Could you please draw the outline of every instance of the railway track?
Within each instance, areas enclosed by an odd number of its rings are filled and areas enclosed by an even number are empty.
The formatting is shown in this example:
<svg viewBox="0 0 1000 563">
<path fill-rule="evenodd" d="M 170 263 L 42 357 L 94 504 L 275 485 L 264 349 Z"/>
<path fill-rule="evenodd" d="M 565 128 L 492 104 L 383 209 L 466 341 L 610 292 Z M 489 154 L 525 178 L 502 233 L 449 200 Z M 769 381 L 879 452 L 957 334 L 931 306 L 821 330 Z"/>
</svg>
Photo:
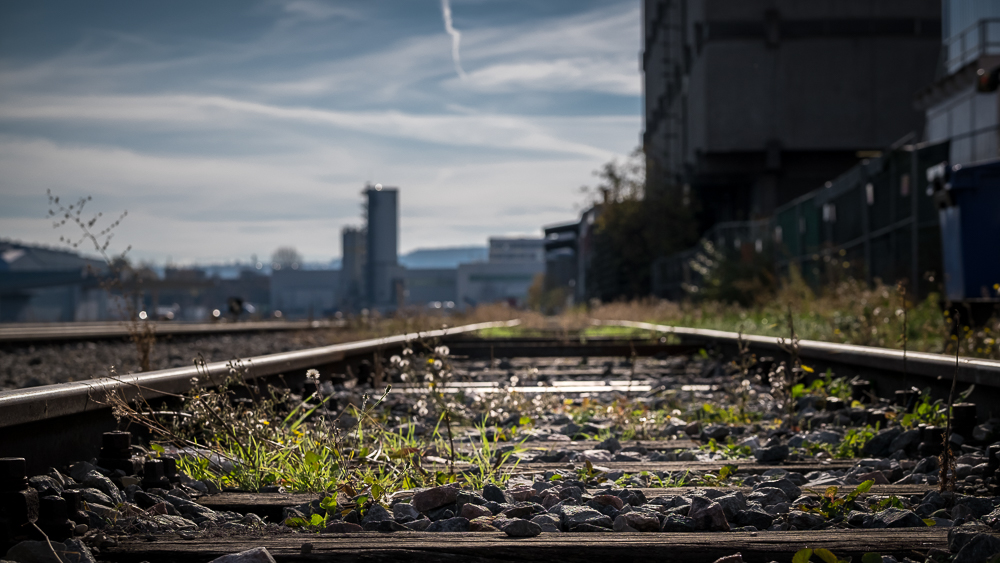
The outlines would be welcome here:
<svg viewBox="0 0 1000 563">
<path fill-rule="evenodd" d="M 25 344 L 30 343 L 117 339 L 130 337 L 134 328 L 123 322 L 81 322 L 77 323 L 26 323 L 0 324 L 0 344 Z M 148 321 L 154 334 L 165 336 L 195 336 L 200 335 L 311 330 L 337 328 L 345 325 L 344 321 L 314 320 L 310 321 L 260 321 L 195 323 L 172 321 L 166 322 Z"/>
<path fill-rule="evenodd" d="M 331 346 L 228 362 L 0 393 L 0 457 L 25 457 L 28 476 L 95 457 L 103 433 L 118 429 L 108 398 L 166 400 L 190 390 L 193 377 L 202 382 L 220 380 L 234 370 L 249 384 L 269 381 L 301 390 L 328 380 L 337 402 L 393 385 L 384 402 L 389 413 L 400 412 L 429 394 L 465 404 L 516 401 L 545 413 L 561 405 L 575 413 L 573 418 L 541 415 L 528 433 L 503 437 L 512 455 L 495 458 L 496 467 L 510 477 L 505 504 L 489 518 L 466 518 L 464 530 L 440 536 L 392 523 L 374 527 L 356 515 L 318 535 L 235 523 L 229 528 L 195 524 L 156 531 L 137 525 L 131 534 L 115 528 L 118 537 L 88 538 L 105 561 L 209 561 L 221 555 L 263 546 L 279 561 L 434 561 L 593 560 L 598 557 L 626 560 L 660 559 L 668 552 L 674 561 L 708 562 L 740 552 L 744 561 L 788 561 L 799 548 L 827 548 L 841 558 L 873 552 L 923 561 L 929 552 L 959 551 L 946 526 L 962 520 L 988 524 L 983 507 L 1000 505 L 996 494 L 970 484 L 967 496 L 946 496 L 950 506 L 934 513 L 942 525 L 883 529 L 847 523 L 847 514 L 818 519 L 798 509 L 794 502 L 821 503 L 806 489 L 840 486 L 840 499 L 866 476 L 878 482 L 858 497 L 863 507 L 891 497 L 916 514 L 938 488 L 927 481 L 898 483 L 916 474 L 922 459 L 823 459 L 796 453 L 774 460 L 759 456 L 735 458 L 714 449 L 727 438 L 734 447 L 760 436 L 783 442 L 809 430 L 766 425 L 687 420 L 682 427 L 658 419 L 614 441 L 616 425 L 603 421 L 603 410 L 622 407 L 663 410 L 668 405 L 715 400 L 732 392 L 732 375 L 726 366 L 736 353 L 738 334 L 626 322 L 610 323 L 649 331 L 649 338 L 478 338 L 476 332 L 517 322 L 481 324 Z M 895 397 L 894 392 L 915 386 L 946 389 L 956 371 L 956 358 L 929 354 L 902 355 L 896 351 L 802 341 L 797 353 L 816 373 L 826 371 L 870 382 L 871 396 Z M 729 533 L 711 531 L 640 533 L 633 529 L 658 511 L 660 528 L 695 509 L 668 503 L 715 503 L 712 499 L 758 499 L 774 478 L 806 496 L 776 505 L 773 530 L 739 524 L 742 512 L 727 515 Z M 258 515 L 265 522 L 280 522 L 325 496 L 309 493 L 217 491 L 213 494 L 177 484 L 210 514 Z M 584 496 L 578 503 L 616 514 L 613 529 L 572 524 L 572 511 L 559 512 L 564 533 L 543 533 L 535 537 L 511 537 L 504 525 L 522 516 L 505 517 L 508 510 L 560 509 L 551 493 L 575 488 Z M 1000 362 L 959 358 L 957 381 L 976 384 L 974 412 L 984 423 L 1000 401 Z M 409 349 L 448 347 L 449 379 L 430 388 L 426 381 L 402 380 L 396 368 Z M 456 460 L 439 438 L 437 446 L 423 452 L 421 471 L 442 475 L 482 472 L 483 467 Z M 983 471 L 996 471 L 996 449 L 967 444 L 959 452 L 963 460 L 983 458 L 981 485 L 992 483 Z M 744 336 L 752 351 L 776 364 L 786 358 L 778 339 Z M 464 456 L 477 450 L 477 430 L 458 427 L 450 449 Z M 444 521 L 460 520 L 462 502 L 450 501 L 424 513 Z M 417 503 L 412 491 L 387 497 L 386 504 Z M 517 416 L 496 423 L 496 430 L 516 432 Z M 481 513 L 486 491 L 464 503 L 478 505 L 469 515 Z M 588 408 L 596 413 L 593 424 L 577 417 Z M 646 518 L 623 516 L 631 505 Z M 762 440 L 752 446 L 756 453 L 772 447 Z M 834 420 L 820 408 L 812 420 Z M 138 428 L 131 428 L 140 442 L 149 437 Z M 646 502 L 631 503 L 637 491 Z M 955 510 L 956 502 L 977 508 Z M 122 490 L 132 481 L 117 479 Z"/>
</svg>

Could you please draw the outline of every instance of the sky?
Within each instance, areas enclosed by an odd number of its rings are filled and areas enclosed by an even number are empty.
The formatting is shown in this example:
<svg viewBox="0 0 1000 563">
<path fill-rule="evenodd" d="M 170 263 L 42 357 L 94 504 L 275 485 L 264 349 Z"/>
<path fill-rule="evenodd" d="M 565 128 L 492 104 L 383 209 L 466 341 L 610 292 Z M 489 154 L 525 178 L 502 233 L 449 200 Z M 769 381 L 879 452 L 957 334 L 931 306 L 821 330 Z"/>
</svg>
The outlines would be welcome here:
<svg viewBox="0 0 1000 563">
<path fill-rule="evenodd" d="M 104 214 L 98 227 L 127 210 L 109 249 L 120 252 L 130 245 L 132 259 L 183 264 L 266 258 L 279 246 L 294 246 L 308 261 L 326 261 L 341 254 L 340 228 L 362 223 L 361 191 L 367 182 L 400 188 L 400 249 L 484 245 L 490 235 L 541 235 L 541 226 L 575 219 L 584 200 L 579 187 L 597 183 L 593 171 L 609 160 L 623 158 L 638 145 L 641 131 L 640 18 L 639 0 L 381 0 L 329 2 L 317 0 L 174 0 L 170 2 L 6 0 L 0 4 L 0 238 L 52 245 L 76 233 L 49 220 L 47 189 L 64 202 L 90 195 L 89 209 Z"/>
</svg>

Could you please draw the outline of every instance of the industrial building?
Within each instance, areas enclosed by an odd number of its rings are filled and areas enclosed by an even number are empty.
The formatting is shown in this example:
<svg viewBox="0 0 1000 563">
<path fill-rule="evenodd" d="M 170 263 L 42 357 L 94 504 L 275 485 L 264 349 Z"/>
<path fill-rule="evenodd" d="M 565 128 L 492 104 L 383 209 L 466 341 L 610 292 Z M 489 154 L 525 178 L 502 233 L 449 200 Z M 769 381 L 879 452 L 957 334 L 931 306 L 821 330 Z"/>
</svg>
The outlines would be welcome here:
<svg viewBox="0 0 1000 563">
<path fill-rule="evenodd" d="M 593 206 L 582 212 L 579 221 L 549 226 L 544 228 L 545 283 L 544 287 L 547 292 L 558 291 L 565 291 L 569 305 L 585 302 L 589 298 L 587 276 L 593 257 L 593 232 L 595 223 L 600 213 L 600 206 Z"/>
<path fill-rule="evenodd" d="M 747 0 L 644 0 L 642 69 L 644 78 L 645 128 L 642 137 L 649 189 L 679 189 L 689 191 L 697 206 L 701 232 L 720 222 L 768 218 L 777 207 L 821 185 L 910 132 L 923 131 L 924 114 L 912 105 L 913 94 L 934 80 L 941 43 L 941 0 L 826 0 L 804 1 Z"/>
<path fill-rule="evenodd" d="M 358 312 L 363 308 L 366 301 L 367 292 L 365 284 L 367 268 L 366 263 L 366 255 L 367 235 L 364 228 L 346 227 L 342 231 L 342 251 L 341 268 L 338 287 L 338 306 L 340 310 L 350 313 Z"/>
<path fill-rule="evenodd" d="M 930 8 L 938 9 L 934 64 L 923 63 L 911 73 L 927 79 L 911 92 L 892 92 L 891 99 L 870 92 L 869 104 L 879 111 L 866 115 L 875 121 L 903 109 L 917 111 L 924 120 L 894 140 L 883 138 L 881 147 L 825 181 L 816 181 L 809 192 L 777 205 L 771 215 L 757 221 L 715 222 L 695 248 L 658 260 L 653 269 L 654 294 L 677 298 L 697 291 L 706 265 L 724 256 L 735 262 L 772 261 L 778 276 L 786 276 L 793 266 L 814 286 L 846 276 L 889 283 L 903 280 L 918 298 L 939 290 L 946 300 L 968 306 L 974 316 L 989 313 L 998 298 L 990 280 L 1000 279 L 1000 262 L 990 258 L 996 227 L 1000 222 L 1000 200 L 995 196 L 998 161 L 1000 58 L 1000 3 L 984 0 L 945 1 L 938 5 L 920 2 L 895 4 L 871 3 L 883 17 L 887 13 L 914 18 L 913 36 L 885 37 L 875 43 L 880 49 L 871 53 L 878 58 L 902 45 L 911 45 L 917 60 L 925 57 L 924 37 L 930 37 Z M 893 59 L 903 66 L 886 68 L 887 77 L 909 64 L 907 56 L 898 53 Z M 697 174 L 679 177 L 698 185 Z M 854 124 L 853 128 L 864 132 L 866 124 Z M 861 65 L 857 72 L 863 75 L 868 67 Z M 807 3 L 815 8 L 826 3 Z"/>
<path fill-rule="evenodd" d="M 107 294 L 100 286 L 100 281 L 107 268 L 103 261 L 90 259 L 70 251 L 8 241 L 0 241 L 0 322 L 57 322 L 106 320 L 109 316 L 109 300 Z"/>
<path fill-rule="evenodd" d="M 272 310 L 281 312 L 282 317 L 291 319 L 308 318 L 323 318 L 333 316 L 338 309 L 337 289 L 340 287 L 342 270 L 282 270 L 272 271 L 270 282 L 270 306 Z"/>
<path fill-rule="evenodd" d="M 392 310 L 399 306 L 402 299 L 402 282 L 399 278 L 398 249 L 398 189 L 377 185 L 365 187 L 367 224 L 366 228 L 366 294 L 368 307 L 380 310 Z"/>
</svg>

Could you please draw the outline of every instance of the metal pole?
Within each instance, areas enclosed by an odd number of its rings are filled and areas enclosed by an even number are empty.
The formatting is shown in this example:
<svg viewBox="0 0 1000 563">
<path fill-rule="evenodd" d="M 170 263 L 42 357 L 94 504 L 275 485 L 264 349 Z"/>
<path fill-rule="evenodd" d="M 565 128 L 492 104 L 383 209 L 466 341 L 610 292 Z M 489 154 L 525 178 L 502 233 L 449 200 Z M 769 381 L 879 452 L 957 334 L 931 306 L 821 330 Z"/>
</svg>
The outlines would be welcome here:
<svg viewBox="0 0 1000 563">
<path fill-rule="evenodd" d="M 862 231 L 865 271 L 865 276 L 866 284 L 870 286 L 872 283 L 872 275 L 870 227 L 869 213 L 867 197 L 867 185 L 870 179 L 868 172 L 868 162 L 862 163 L 862 177 L 859 186 L 859 192 L 862 209 Z"/>
<path fill-rule="evenodd" d="M 918 242 L 919 228 L 919 208 L 918 204 L 919 190 L 920 183 L 918 179 L 919 163 L 919 151 L 916 143 L 911 146 L 911 177 L 910 181 L 911 215 L 911 239 L 910 243 L 911 261 L 911 284 L 910 293 L 915 301 L 921 297 L 919 290 L 919 246 Z"/>
</svg>

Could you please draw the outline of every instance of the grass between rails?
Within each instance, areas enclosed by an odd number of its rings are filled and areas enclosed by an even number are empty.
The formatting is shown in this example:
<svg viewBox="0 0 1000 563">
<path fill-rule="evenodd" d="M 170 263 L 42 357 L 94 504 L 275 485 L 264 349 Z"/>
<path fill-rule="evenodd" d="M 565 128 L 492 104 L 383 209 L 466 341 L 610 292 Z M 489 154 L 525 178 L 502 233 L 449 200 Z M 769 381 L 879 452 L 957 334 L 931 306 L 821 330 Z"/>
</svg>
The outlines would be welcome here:
<svg viewBox="0 0 1000 563">
<path fill-rule="evenodd" d="M 580 331 L 585 335 L 645 338 L 649 333 L 614 331 L 625 327 L 592 327 L 592 320 L 625 320 L 780 337 L 788 336 L 787 315 L 791 311 L 797 335 L 802 339 L 873 346 L 950 354 L 954 354 L 957 346 L 963 356 L 1000 359 L 1000 317 L 995 317 L 981 327 L 967 326 L 967 319 L 962 319 L 956 332 L 954 319 L 939 306 L 940 295 L 934 294 L 917 303 L 900 288 L 879 284 L 872 287 L 856 280 L 846 280 L 818 294 L 802 283 L 788 283 L 774 295 L 769 294 L 757 303 L 749 306 L 708 300 L 676 302 L 654 299 L 609 303 L 571 309 L 555 317 L 545 317 L 527 311 L 519 327 L 484 333 L 494 337 L 530 336 L 542 330 Z"/>
</svg>

